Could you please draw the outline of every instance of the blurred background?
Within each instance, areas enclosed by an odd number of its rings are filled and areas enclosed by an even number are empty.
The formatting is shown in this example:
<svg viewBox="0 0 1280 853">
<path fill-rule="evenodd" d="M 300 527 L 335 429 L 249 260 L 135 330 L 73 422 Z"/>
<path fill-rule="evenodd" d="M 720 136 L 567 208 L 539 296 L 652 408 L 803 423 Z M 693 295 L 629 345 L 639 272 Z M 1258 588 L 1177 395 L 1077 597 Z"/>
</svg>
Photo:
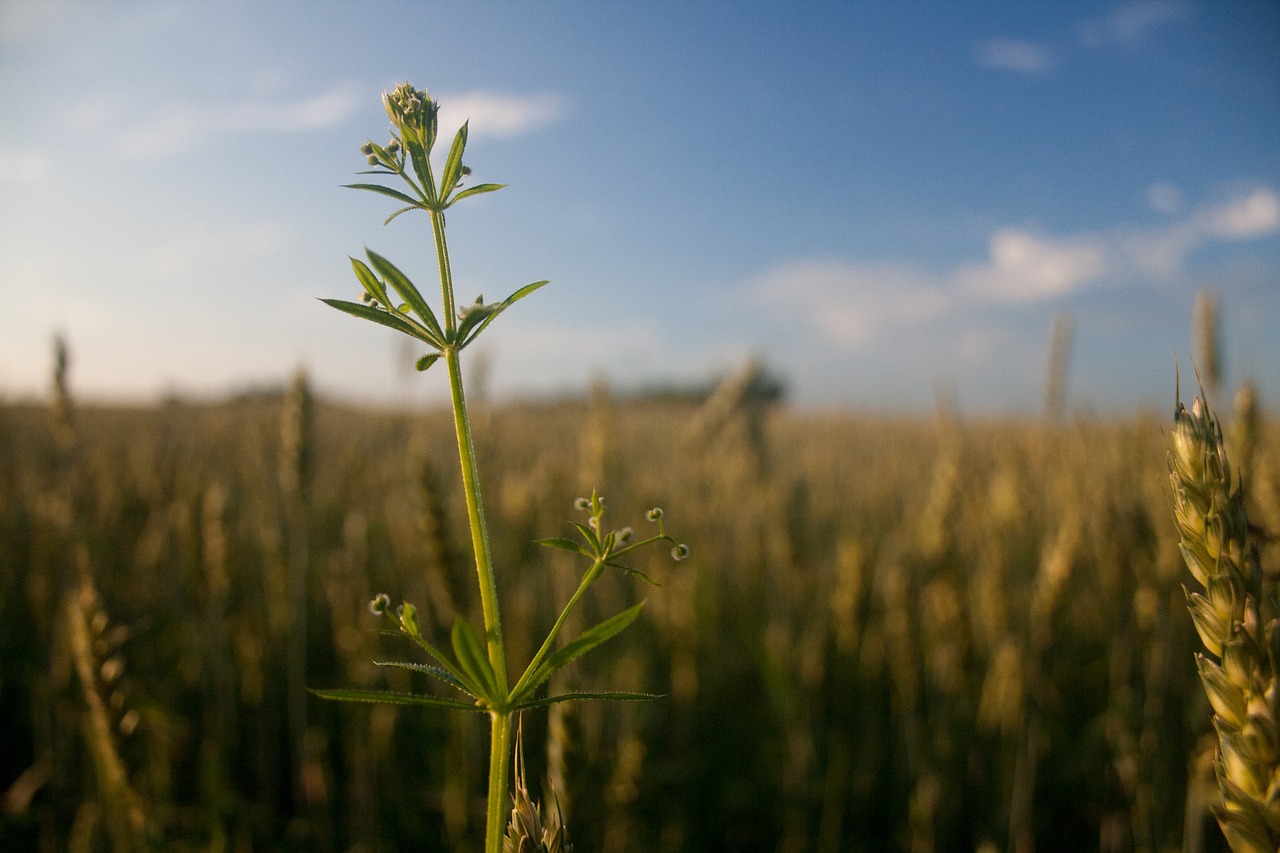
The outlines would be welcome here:
<svg viewBox="0 0 1280 853">
<path fill-rule="evenodd" d="M 424 632 L 443 641 L 457 616 L 480 620 L 443 376 L 411 370 L 421 352 L 316 300 L 359 295 L 347 256 L 378 250 L 433 292 L 430 228 L 380 197 L 343 188 L 365 165 L 358 146 L 388 133 L 379 95 L 406 79 L 440 99 L 442 137 L 469 118 L 472 179 L 511 184 L 451 209 L 448 235 L 460 298 L 497 299 L 535 279 L 552 283 L 505 314 L 467 354 L 468 385 L 512 660 L 528 659 L 582 569 L 532 540 L 566 533 L 575 498 L 600 490 L 618 527 L 660 504 L 692 558 L 637 560 L 658 586 L 618 573 L 591 590 L 578 629 L 645 599 L 636 624 L 564 674 L 556 689 L 655 691 L 666 698 L 644 705 L 589 703 L 524 716 L 526 755 L 534 795 L 556 793 L 581 851 L 1217 851 L 1212 727 L 1197 673 L 1164 457 L 1178 365 L 1184 401 L 1200 385 L 1219 411 L 1267 568 L 1280 566 L 1280 439 L 1271 410 L 1280 390 L 1280 7 L 1273 3 L 867 4 L 88 3 L 0 1 L 0 576 L 0 850 L 362 851 L 479 849 L 484 817 L 486 726 L 442 712 L 321 703 L 308 687 L 437 688 L 371 662 L 413 656 L 367 612 L 374 593 L 417 603 Z"/>
</svg>

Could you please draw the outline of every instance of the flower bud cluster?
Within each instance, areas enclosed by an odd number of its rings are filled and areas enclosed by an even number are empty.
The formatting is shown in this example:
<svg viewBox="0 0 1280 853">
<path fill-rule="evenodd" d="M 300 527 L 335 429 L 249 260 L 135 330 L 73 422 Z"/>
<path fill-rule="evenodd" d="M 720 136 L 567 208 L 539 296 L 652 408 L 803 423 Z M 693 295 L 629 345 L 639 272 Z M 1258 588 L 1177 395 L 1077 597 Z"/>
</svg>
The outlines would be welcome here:
<svg viewBox="0 0 1280 853">
<path fill-rule="evenodd" d="M 438 126 L 438 104 L 430 99 L 426 90 L 418 90 L 407 82 L 399 85 L 390 93 L 384 93 L 383 99 L 384 107 L 389 118 L 405 144 L 419 144 L 427 153 L 431 150 L 436 138 Z"/>
<path fill-rule="evenodd" d="M 617 548 L 627 552 L 636 547 L 658 541 L 665 541 L 673 546 L 670 552 L 672 559 L 678 562 L 688 558 L 692 551 L 687 544 L 678 542 L 666 534 L 663 523 L 664 513 L 660 507 L 654 507 L 644 513 L 646 520 L 658 528 L 657 534 L 646 537 L 637 542 L 634 528 L 627 526 L 621 527 L 603 535 L 602 520 L 605 508 L 605 502 L 603 497 L 594 492 L 590 498 L 580 497 L 574 500 L 574 508 L 590 513 L 586 526 L 592 531 L 597 547 L 597 555 L 611 555 Z"/>
<path fill-rule="evenodd" d="M 367 162 L 369 166 L 384 168 L 393 172 L 399 172 L 403 170 L 405 162 L 404 152 L 398 137 L 393 136 L 385 146 L 380 146 L 370 140 L 361 145 L 359 149 L 361 154 L 365 156 Z"/>
<path fill-rule="evenodd" d="M 1185 562 L 1204 592 L 1187 592 L 1188 610 L 1209 655 L 1197 655 L 1197 666 L 1210 703 L 1219 740 L 1218 776 L 1223 798 L 1216 815 L 1233 850 L 1266 851 L 1280 850 L 1280 705 L 1275 662 L 1280 660 L 1280 624 L 1277 620 L 1275 590 L 1264 590 L 1255 552 L 1250 550 L 1242 489 L 1233 480 L 1219 425 L 1205 401 L 1197 397 L 1189 409 L 1178 404 L 1169 457 L 1175 518 Z"/>
</svg>

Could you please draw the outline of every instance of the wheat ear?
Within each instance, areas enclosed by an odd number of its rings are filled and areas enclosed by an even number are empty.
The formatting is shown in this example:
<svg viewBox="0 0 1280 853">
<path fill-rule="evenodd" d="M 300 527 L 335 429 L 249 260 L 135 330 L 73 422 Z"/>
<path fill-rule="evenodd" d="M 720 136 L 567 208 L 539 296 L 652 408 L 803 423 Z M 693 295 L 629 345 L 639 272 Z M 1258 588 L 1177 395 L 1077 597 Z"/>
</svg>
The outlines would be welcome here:
<svg viewBox="0 0 1280 853">
<path fill-rule="evenodd" d="M 1233 851 L 1273 853 L 1280 848 L 1280 700 L 1277 689 L 1276 663 L 1280 658 L 1280 636 L 1274 585 L 1265 590 L 1256 550 L 1249 547 L 1243 492 L 1229 465 L 1219 424 L 1204 400 L 1197 396 L 1189 410 L 1178 402 L 1169 460 L 1175 517 L 1185 563 L 1204 592 L 1187 592 L 1187 603 L 1196 629 L 1209 653 L 1196 655 L 1200 676 L 1214 713 L 1213 720 L 1219 743 L 1216 770 L 1222 798 L 1214 813 Z"/>
<path fill-rule="evenodd" d="M 505 837 L 502 843 L 503 853 L 572 853 L 574 846 L 567 841 L 567 831 L 555 793 L 545 809 L 530 796 L 526 783 L 523 752 L 522 727 L 518 727 L 515 751 L 515 782 L 512 794 L 513 806 Z"/>
</svg>

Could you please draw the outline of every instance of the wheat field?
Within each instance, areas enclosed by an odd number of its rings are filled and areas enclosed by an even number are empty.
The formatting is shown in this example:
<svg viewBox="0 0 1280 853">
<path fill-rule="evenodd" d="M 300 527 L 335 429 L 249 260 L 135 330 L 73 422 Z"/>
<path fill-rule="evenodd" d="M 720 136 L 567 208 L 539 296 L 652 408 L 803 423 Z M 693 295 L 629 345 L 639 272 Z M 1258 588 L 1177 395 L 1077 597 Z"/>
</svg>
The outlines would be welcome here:
<svg viewBox="0 0 1280 853">
<path fill-rule="evenodd" d="M 522 719 L 530 787 L 556 791 L 577 851 L 1164 851 L 1225 849 L 1207 806 L 1213 801 L 1211 714 L 1192 659 L 1198 643 L 1185 607 L 1185 570 L 1171 518 L 1166 457 L 1170 419 L 1155 416 L 1004 419 L 798 411 L 727 385 L 708 399 L 617 399 L 600 387 L 587 399 L 477 409 L 474 416 L 509 647 L 523 661 L 577 581 L 571 556 L 534 545 L 535 538 L 563 535 L 575 499 L 598 489 L 615 519 L 637 518 L 658 502 L 694 555 L 677 564 L 658 553 L 634 564 L 658 585 L 621 573 L 602 578 L 579 617 L 584 625 L 643 599 L 643 615 L 601 655 L 576 664 L 560 686 L 664 693 L 655 703 L 560 705 Z M 378 668 L 372 661 L 413 654 L 367 612 L 373 594 L 416 601 L 424 634 L 443 637 L 456 615 L 478 613 L 448 412 L 361 409 L 312 398 L 302 380 L 287 391 L 204 405 L 173 401 L 150 408 L 0 404 L 0 850 L 364 851 L 477 849 L 483 832 L 487 733 L 477 718 L 424 709 L 327 703 L 307 691 L 337 686 L 438 690 L 415 673 Z M 1265 419 L 1243 452 L 1251 521 L 1280 531 L 1280 460 L 1275 423 Z M 1261 564 L 1280 566 L 1273 541 Z"/>
</svg>

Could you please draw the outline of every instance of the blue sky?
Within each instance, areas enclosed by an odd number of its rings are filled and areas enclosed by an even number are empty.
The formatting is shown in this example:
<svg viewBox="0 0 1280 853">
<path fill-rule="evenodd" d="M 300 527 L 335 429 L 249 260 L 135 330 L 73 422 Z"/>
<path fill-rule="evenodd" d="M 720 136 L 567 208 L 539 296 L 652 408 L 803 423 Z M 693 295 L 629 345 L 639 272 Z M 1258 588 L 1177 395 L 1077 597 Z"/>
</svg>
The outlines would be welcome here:
<svg viewBox="0 0 1280 853">
<path fill-rule="evenodd" d="M 461 295 L 495 299 L 535 279 L 553 283 L 508 312 L 478 342 L 495 396 L 573 391 L 599 375 L 618 388 L 706 378 L 756 354 L 787 380 L 796 403 L 927 409 L 941 387 L 966 410 L 1035 411 L 1041 406 L 1050 327 L 1058 314 L 1075 321 L 1069 406 L 1109 410 L 1171 402 L 1175 357 L 1188 364 L 1194 294 L 1209 287 L 1220 299 L 1228 381 L 1257 380 L 1265 400 L 1280 400 L 1280 11 L 1275 2 L 923 3 L 634 2 L 626 3 L 271 2 L 267 3 L 0 1 L 0 398 L 44 393 L 55 331 L 69 338 L 77 394 L 148 401 L 168 392 L 214 395 L 284 380 L 303 364 L 323 393 L 379 402 L 441 399 L 444 377 L 406 373 L 402 340 L 323 306 L 316 298 L 357 296 L 347 257 L 369 247 L 391 258 L 428 290 L 434 269 L 426 218 L 402 217 L 382 228 L 391 201 L 341 188 L 364 165 L 357 146 L 388 133 L 379 93 L 407 79 L 442 102 L 442 136 L 470 117 L 468 160 L 476 180 L 510 184 L 451 210 L 449 243 Z"/>
</svg>

